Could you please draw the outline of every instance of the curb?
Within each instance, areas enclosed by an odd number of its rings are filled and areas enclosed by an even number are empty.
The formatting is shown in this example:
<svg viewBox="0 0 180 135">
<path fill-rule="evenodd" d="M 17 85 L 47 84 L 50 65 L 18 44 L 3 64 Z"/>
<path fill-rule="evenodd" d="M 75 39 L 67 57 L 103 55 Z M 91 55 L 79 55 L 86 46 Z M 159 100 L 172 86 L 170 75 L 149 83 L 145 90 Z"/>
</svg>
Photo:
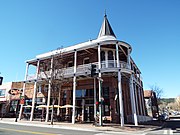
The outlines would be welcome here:
<svg viewBox="0 0 180 135">
<path fill-rule="evenodd" d="M 64 129 L 73 130 L 86 131 L 97 132 L 101 130 L 91 129 L 86 128 L 82 127 L 84 128 L 74 127 L 64 126 L 60 125 L 56 125 L 42 124 L 28 123 L 18 122 L 14 122 L 0 121 L 0 123 L 10 124 L 15 125 L 20 125 L 27 126 L 40 127 L 51 128 Z"/>
<path fill-rule="evenodd" d="M 55 125 L 51 125 L 48 123 L 33 123 L 21 121 L 17 122 L 11 121 L 6 121 L 0 120 L 0 123 L 2 123 L 16 125 L 30 126 L 37 127 L 51 128 L 62 129 L 70 130 L 83 131 L 98 132 L 102 132 L 106 134 L 106 133 L 109 134 L 116 134 L 120 133 L 127 134 L 139 134 L 146 133 L 146 132 L 155 130 L 163 127 L 165 123 L 163 123 L 163 125 L 157 128 L 158 127 L 150 128 L 146 129 L 142 131 L 135 130 L 131 131 L 123 129 L 118 129 L 120 128 L 115 129 L 111 127 L 94 127 L 94 126 L 87 128 L 89 127 L 78 127 L 82 125 L 71 126 L 70 124 L 68 125 L 59 125 L 53 124 Z"/>
</svg>

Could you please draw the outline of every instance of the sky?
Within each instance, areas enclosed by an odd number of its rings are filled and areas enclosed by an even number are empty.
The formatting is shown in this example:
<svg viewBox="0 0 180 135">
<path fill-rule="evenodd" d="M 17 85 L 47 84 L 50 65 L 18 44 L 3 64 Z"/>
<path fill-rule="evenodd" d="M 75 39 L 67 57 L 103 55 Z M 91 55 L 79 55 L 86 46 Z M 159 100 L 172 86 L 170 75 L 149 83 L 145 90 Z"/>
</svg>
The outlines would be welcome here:
<svg viewBox="0 0 180 135">
<path fill-rule="evenodd" d="M 179 80 L 180 71 L 180 0 L 101 0 L 0 0 L 0 70 L 1 74 L 4 78 L 3 82 L 20 81 L 24 79 L 26 65 L 25 61 L 35 58 L 39 54 L 54 50 L 62 46 L 65 47 L 97 38 L 103 19 L 105 9 L 109 21 L 118 40 L 124 41 L 130 44 L 133 50 L 131 55 L 142 73 L 144 89 L 149 89 L 153 84 L 164 90 L 163 91 L 163 97 L 175 97 L 180 95 L 180 78 Z"/>
</svg>

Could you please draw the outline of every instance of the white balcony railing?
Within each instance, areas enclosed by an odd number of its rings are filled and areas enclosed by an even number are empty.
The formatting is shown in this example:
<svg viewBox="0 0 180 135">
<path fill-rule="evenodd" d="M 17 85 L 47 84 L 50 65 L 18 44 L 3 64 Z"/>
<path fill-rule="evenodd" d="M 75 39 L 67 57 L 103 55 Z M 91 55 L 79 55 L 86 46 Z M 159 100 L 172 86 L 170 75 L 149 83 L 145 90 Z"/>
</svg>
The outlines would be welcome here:
<svg viewBox="0 0 180 135">
<path fill-rule="evenodd" d="M 91 64 L 95 64 L 98 70 L 98 62 L 96 62 L 94 63 L 86 64 L 77 66 L 76 73 L 77 76 L 84 75 L 89 75 L 91 72 Z M 117 65 L 116 60 L 110 60 L 106 61 L 102 61 L 101 63 L 101 67 L 102 71 L 106 71 L 105 70 L 117 68 Z M 69 68 L 65 68 L 61 70 L 61 74 L 62 73 L 64 78 L 72 77 L 74 74 L 74 67 L 67 67 Z M 38 76 L 38 78 L 45 78 L 50 77 L 50 71 L 45 71 L 47 72 L 40 72 Z M 125 69 L 129 69 L 129 67 L 127 63 L 122 61 L 120 61 L 120 68 Z M 28 80 L 31 79 L 33 79 L 34 75 L 33 77 L 29 77 Z"/>
</svg>

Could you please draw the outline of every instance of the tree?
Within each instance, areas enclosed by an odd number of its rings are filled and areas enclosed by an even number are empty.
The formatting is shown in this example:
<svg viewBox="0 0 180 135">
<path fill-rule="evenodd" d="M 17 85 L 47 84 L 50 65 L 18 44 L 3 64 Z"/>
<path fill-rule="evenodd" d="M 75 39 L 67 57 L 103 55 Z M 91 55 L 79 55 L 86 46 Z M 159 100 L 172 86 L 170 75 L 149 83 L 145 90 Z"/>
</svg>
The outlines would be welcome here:
<svg viewBox="0 0 180 135">
<path fill-rule="evenodd" d="M 60 99 L 61 87 L 63 83 L 64 78 L 63 61 L 62 53 L 59 53 L 51 56 L 51 60 L 45 60 L 42 62 L 41 63 L 41 72 L 45 74 L 42 75 L 45 75 L 45 78 L 43 77 L 46 83 L 50 85 L 50 89 L 51 93 L 50 96 L 52 99 L 52 108 L 51 119 L 51 123 L 53 126 L 54 110 L 54 106 L 56 101 L 58 101 L 58 105 L 60 106 Z M 49 108 L 48 107 L 47 112 L 45 113 L 49 113 Z M 59 113 L 59 109 L 58 107 L 58 111 Z M 59 96 L 59 100 L 58 98 Z M 48 100 L 50 100 L 49 98 Z M 48 115 L 47 116 L 48 118 Z"/>
<path fill-rule="evenodd" d="M 163 94 L 163 89 L 156 85 L 152 85 L 151 84 L 150 89 L 156 93 L 157 102 L 158 106 L 161 102 L 160 101 Z"/>
<path fill-rule="evenodd" d="M 180 111 L 180 96 L 178 96 L 175 100 L 175 101 L 177 105 L 177 110 Z"/>
</svg>

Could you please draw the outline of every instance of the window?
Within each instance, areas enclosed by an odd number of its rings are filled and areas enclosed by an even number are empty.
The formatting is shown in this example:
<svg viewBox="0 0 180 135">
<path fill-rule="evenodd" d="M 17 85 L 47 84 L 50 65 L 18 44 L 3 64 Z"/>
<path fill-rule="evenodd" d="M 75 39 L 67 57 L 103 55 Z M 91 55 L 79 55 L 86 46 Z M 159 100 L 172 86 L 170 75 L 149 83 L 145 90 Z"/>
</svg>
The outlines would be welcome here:
<svg viewBox="0 0 180 135">
<path fill-rule="evenodd" d="M 105 52 L 103 51 L 101 51 L 101 67 L 104 68 L 106 67 L 105 58 Z"/>
<path fill-rule="evenodd" d="M 108 60 L 113 60 L 113 51 L 108 51 Z"/>
<path fill-rule="evenodd" d="M 41 85 L 38 85 L 37 90 L 37 92 L 42 93 L 42 90 Z"/>
<path fill-rule="evenodd" d="M 113 55 L 113 51 L 108 51 L 108 65 L 109 69 L 110 67 L 114 67 Z"/>
<path fill-rule="evenodd" d="M 110 114 L 110 105 L 109 92 L 109 87 L 103 87 L 102 90 L 102 95 L 104 99 L 103 103 L 104 101 L 104 103 L 102 107 L 103 108 L 103 112 L 105 116 L 109 116 Z"/>
<path fill-rule="evenodd" d="M 44 92 L 48 92 L 48 90 L 49 86 L 47 85 L 45 85 L 44 88 Z"/>
<path fill-rule="evenodd" d="M 84 58 L 83 64 L 89 64 L 89 58 Z"/>
<path fill-rule="evenodd" d="M 13 100 L 12 102 L 11 100 L 10 107 L 10 112 L 15 112 L 17 107 L 18 101 L 17 100 Z"/>
<path fill-rule="evenodd" d="M 76 97 L 82 97 L 82 90 L 76 90 Z"/>
<path fill-rule="evenodd" d="M 0 89 L 0 96 L 5 96 L 5 91 L 7 90 L 3 89 Z"/>
<path fill-rule="evenodd" d="M 105 52 L 103 51 L 101 51 L 101 61 L 105 61 Z"/>
<path fill-rule="evenodd" d="M 86 89 L 85 92 L 85 96 L 88 97 L 93 97 L 94 95 L 94 90 L 92 89 Z"/>
<path fill-rule="evenodd" d="M 67 66 L 69 67 L 73 67 L 73 62 L 71 61 L 69 62 L 68 62 Z"/>
</svg>

